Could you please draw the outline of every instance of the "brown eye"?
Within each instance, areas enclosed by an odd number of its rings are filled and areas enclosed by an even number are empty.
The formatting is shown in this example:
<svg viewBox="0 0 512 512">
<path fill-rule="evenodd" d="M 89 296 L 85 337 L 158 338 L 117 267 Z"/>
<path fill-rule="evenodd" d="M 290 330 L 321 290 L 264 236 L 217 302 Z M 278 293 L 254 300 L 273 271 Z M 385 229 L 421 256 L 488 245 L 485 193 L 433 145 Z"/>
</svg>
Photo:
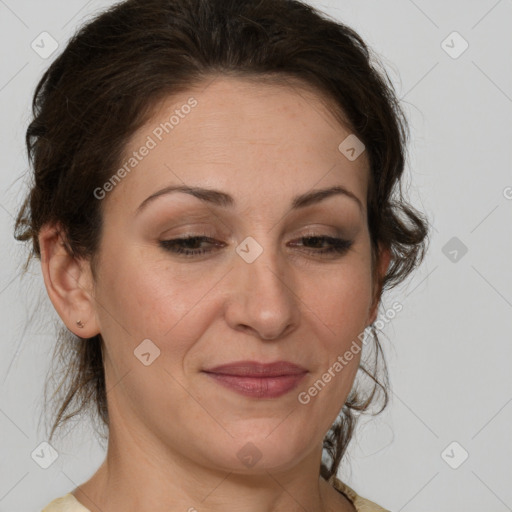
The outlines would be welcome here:
<svg viewBox="0 0 512 512">
<path fill-rule="evenodd" d="M 214 250 L 212 247 L 206 248 L 200 245 L 207 242 L 211 245 L 217 246 L 220 244 L 210 237 L 200 235 L 202 236 L 191 236 L 180 238 L 165 240 L 160 240 L 159 245 L 165 250 L 173 253 L 182 255 L 187 257 L 191 257 L 208 253 Z"/>
<path fill-rule="evenodd" d="M 201 235 L 192 235 L 185 237 L 159 241 L 159 245 L 165 250 L 169 252 L 187 257 L 191 257 L 203 255 L 211 252 L 218 248 L 226 245 L 207 236 Z M 353 241 L 340 238 L 321 235 L 307 235 L 299 239 L 302 243 L 292 243 L 293 246 L 305 247 L 305 252 L 322 255 L 341 255 L 348 251 L 353 244 Z M 210 245 L 205 247 L 204 244 Z"/>
<path fill-rule="evenodd" d="M 327 236 L 323 235 L 319 236 L 315 235 L 308 235 L 299 239 L 303 241 L 302 246 L 306 246 L 310 247 L 305 251 L 316 254 L 344 254 L 353 245 L 353 241 L 340 238 Z"/>
</svg>

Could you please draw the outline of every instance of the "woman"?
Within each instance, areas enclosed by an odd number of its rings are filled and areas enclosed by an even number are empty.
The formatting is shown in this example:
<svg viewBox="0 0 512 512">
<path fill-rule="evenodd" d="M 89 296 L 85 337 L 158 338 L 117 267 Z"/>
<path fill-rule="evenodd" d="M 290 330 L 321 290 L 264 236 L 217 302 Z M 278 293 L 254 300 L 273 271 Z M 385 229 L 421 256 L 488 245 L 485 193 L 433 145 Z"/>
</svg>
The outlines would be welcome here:
<svg viewBox="0 0 512 512">
<path fill-rule="evenodd" d="M 44 75 L 34 95 L 34 117 L 27 131 L 27 144 L 34 171 L 34 184 L 17 218 L 17 239 L 32 242 L 33 256 L 39 258 L 48 295 L 65 326 L 59 350 L 69 355 L 67 385 L 49 437 L 74 414 L 65 415 L 75 403 L 80 411 L 93 405 L 108 435 L 107 459 L 89 480 L 48 505 L 43 512 L 70 511 L 278 511 L 383 511 L 335 477 L 357 421 L 354 411 L 366 411 L 381 389 L 387 402 L 386 386 L 362 363 L 370 327 L 378 356 L 380 347 L 374 326 L 383 290 L 399 283 L 420 263 L 426 246 L 427 222 L 399 193 L 406 143 L 406 123 L 386 74 L 370 65 L 370 52 L 356 32 L 295 0 L 129 0 L 114 6 L 81 29 Z M 372 377 L 375 385 L 366 395 L 353 386 L 358 368 Z"/>
</svg>

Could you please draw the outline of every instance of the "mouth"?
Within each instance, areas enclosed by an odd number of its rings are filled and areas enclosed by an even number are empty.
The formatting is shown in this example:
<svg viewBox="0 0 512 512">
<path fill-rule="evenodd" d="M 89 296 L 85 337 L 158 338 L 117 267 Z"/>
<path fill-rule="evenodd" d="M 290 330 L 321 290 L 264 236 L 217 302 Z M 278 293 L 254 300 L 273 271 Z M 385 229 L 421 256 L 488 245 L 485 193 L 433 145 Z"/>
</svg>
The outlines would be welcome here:
<svg viewBox="0 0 512 512">
<path fill-rule="evenodd" d="M 289 392 L 296 387 L 309 371 L 304 368 L 288 361 L 279 361 L 272 363 L 264 363 L 249 361 L 241 361 L 214 367 L 202 371 L 217 383 L 242 395 L 255 398 L 277 398 Z"/>
</svg>

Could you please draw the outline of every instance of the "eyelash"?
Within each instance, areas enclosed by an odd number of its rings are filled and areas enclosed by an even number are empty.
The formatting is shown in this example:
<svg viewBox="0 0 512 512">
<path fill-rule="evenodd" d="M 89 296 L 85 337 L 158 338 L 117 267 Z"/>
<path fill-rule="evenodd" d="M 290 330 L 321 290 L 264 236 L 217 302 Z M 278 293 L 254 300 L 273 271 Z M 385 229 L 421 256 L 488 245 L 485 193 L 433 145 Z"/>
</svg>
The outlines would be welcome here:
<svg viewBox="0 0 512 512">
<path fill-rule="evenodd" d="M 160 246 L 165 250 L 182 256 L 191 258 L 212 252 L 213 248 L 207 249 L 192 249 L 180 247 L 180 244 L 190 244 L 196 242 L 213 241 L 210 237 L 199 235 L 193 235 L 186 237 L 160 241 Z M 331 247 L 327 249 L 313 250 L 304 251 L 315 255 L 329 255 L 340 256 L 347 252 L 353 245 L 353 241 L 339 238 L 322 235 L 308 234 L 300 238 L 300 240 L 315 240 L 330 243 Z"/>
</svg>

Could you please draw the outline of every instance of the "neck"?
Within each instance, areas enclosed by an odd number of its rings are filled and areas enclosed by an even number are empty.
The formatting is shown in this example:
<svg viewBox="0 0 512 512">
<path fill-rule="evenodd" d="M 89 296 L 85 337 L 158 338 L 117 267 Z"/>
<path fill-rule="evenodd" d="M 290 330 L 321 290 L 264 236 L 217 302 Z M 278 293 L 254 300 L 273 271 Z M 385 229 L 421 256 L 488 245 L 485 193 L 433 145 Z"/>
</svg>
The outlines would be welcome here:
<svg viewBox="0 0 512 512">
<path fill-rule="evenodd" d="M 321 452 L 308 455 L 298 466 L 279 471 L 265 470 L 258 472 L 243 474 L 211 467 L 186 458 L 181 453 L 171 453 L 141 438 L 135 439 L 125 430 L 123 434 L 132 438 L 118 442 L 115 429 L 111 429 L 106 459 L 90 480 L 75 489 L 73 493 L 76 499 L 92 512 L 113 512 L 121 510 L 125 512 L 148 510 L 155 512 L 223 512 L 242 508 L 246 512 L 346 512 L 355 510 L 352 504 L 319 475 L 319 467 Z"/>
</svg>

